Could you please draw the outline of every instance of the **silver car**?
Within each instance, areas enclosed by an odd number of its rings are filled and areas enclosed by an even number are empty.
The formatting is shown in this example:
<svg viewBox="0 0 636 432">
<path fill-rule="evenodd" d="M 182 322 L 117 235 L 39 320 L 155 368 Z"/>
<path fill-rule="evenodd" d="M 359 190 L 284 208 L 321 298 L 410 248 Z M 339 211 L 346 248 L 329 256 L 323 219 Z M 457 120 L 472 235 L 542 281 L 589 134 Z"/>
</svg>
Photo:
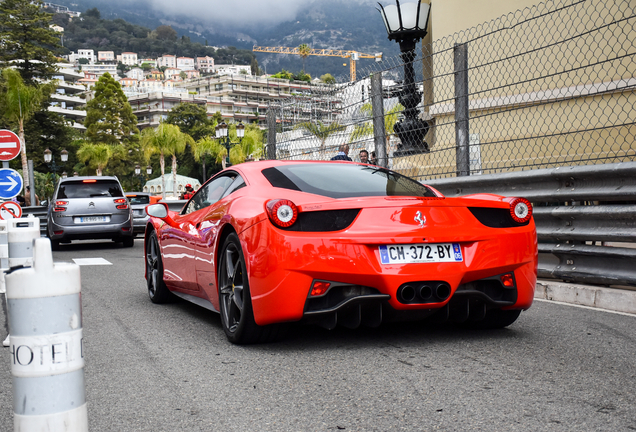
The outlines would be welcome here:
<svg viewBox="0 0 636 432">
<path fill-rule="evenodd" d="M 126 197 L 128 198 L 133 214 L 133 235 L 141 234 L 145 233 L 146 224 L 149 218 L 145 210 L 147 205 L 151 204 L 151 194 L 143 192 L 126 192 Z"/>
<path fill-rule="evenodd" d="M 53 250 L 59 250 L 60 243 L 68 243 L 72 240 L 85 239 L 111 239 L 118 242 L 122 242 L 125 247 L 132 247 L 134 243 L 132 210 L 120 184 L 116 177 L 97 176 L 99 177 L 71 177 L 60 180 L 48 209 L 47 220 L 47 232 L 51 242 Z"/>
</svg>

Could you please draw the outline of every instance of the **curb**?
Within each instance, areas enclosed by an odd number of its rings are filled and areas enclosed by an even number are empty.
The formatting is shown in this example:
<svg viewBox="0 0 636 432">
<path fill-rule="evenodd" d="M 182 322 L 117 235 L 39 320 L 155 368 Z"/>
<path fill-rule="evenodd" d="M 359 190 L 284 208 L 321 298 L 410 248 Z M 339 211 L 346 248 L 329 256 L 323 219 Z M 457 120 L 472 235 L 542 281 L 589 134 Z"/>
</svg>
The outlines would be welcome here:
<svg viewBox="0 0 636 432">
<path fill-rule="evenodd" d="M 611 288 L 567 283 L 556 281 L 538 280 L 536 284 L 535 294 L 534 298 L 589 307 L 623 313 L 636 314 L 636 290 Z"/>
</svg>

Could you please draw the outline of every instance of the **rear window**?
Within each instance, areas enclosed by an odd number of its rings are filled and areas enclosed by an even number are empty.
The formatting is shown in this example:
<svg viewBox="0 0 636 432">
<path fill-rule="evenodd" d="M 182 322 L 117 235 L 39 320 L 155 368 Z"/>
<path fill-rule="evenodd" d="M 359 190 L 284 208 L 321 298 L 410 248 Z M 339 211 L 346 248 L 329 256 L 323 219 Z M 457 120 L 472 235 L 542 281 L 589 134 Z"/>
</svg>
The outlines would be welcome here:
<svg viewBox="0 0 636 432">
<path fill-rule="evenodd" d="M 150 197 L 146 195 L 139 195 L 135 196 L 135 195 L 130 196 L 129 194 L 128 198 L 129 200 L 131 205 L 136 205 L 149 204 L 150 202 Z"/>
<path fill-rule="evenodd" d="M 57 195 L 57 199 L 76 198 L 110 197 L 123 197 L 124 195 L 122 190 L 118 182 L 113 180 L 106 180 L 88 181 L 78 180 L 65 182 L 60 185 Z"/>
<path fill-rule="evenodd" d="M 407 177 L 383 168 L 352 164 L 332 163 L 334 164 L 302 164 L 286 165 L 268 168 L 262 171 L 263 174 L 274 187 L 285 188 L 335 198 L 343 198 L 369 196 L 398 196 L 437 197 L 431 189 L 420 183 Z"/>
</svg>

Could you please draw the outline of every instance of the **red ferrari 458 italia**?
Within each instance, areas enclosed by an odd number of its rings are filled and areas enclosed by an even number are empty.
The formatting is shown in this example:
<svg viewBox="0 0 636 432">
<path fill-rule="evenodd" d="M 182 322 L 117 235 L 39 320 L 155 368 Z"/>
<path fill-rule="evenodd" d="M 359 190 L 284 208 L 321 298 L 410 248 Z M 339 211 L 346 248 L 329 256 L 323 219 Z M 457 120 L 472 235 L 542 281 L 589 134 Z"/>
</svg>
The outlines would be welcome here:
<svg viewBox="0 0 636 432">
<path fill-rule="evenodd" d="M 161 203 L 148 206 L 149 221 L 145 232 L 146 276 L 150 299 L 156 303 L 168 302 L 177 296 L 220 313 L 226 337 L 233 343 L 255 343 L 275 338 L 281 323 L 301 321 L 333 328 L 337 325 L 354 328 L 360 325 L 377 326 L 384 320 L 416 320 L 430 317 L 483 327 L 505 327 L 532 305 L 537 271 L 537 237 L 530 203 L 525 199 L 483 194 L 448 199 L 431 187 L 384 168 L 349 162 L 291 161 L 262 161 L 245 163 L 224 170 L 206 182 L 177 214 Z"/>
</svg>

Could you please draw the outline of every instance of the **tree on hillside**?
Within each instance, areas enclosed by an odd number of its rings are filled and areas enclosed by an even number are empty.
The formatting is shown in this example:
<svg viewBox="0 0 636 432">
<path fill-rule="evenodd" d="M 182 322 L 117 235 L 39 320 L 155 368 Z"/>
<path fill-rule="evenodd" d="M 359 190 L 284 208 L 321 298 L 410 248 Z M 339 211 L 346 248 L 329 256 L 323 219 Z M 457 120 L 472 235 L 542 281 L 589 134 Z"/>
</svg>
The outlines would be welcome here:
<svg viewBox="0 0 636 432">
<path fill-rule="evenodd" d="M 171 26 L 167 25 L 159 25 L 152 34 L 158 39 L 161 40 L 166 40 L 175 41 L 177 38 L 177 33 Z"/>
<path fill-rule="evenodd" d="M 101 19 L 101 14 L 99 10 L 95 7 L 96 8 L 89 9 L 85 11 L 82 15 L 83 18 L 93 18 L 98 20 Z"/>
<path fill-rule="evenodd" d="M 5 121 L 16 126 L 21 143 L 21 157 L 22 169 L 25 176 L 24 181 L 25 187 L 30 185 L 27 161 L 26 144 L 24 136 L 24 125 L 40 107 L 40 103 L 44 96 L 42 88 L 25 84 L 19 72 L 14 69 L 7 68 L 2 71 L 2 92 L 0 96 L 0 110 Z"/>
<path fill-rule="evenodd" d="M 137 127 L 137 117 L 133 114 L 132 109 L 118 82 L 114 80 L 109 73 L 104 73 L 94 86 L 94 98 L 87 105 L 87 116 L 84 122 L 86 129 L 86 136 L 91 142 L 115 145 L 120 143 L 129 144 L 136 141 L 139 131 Z"/>
<path fill-rule="evenodd" d="M 59 35 L 48 26 L 52 23 L 52 14 L 44 11 L 41 0 L 5 0 L 0 3 L 0 68 L 4 67 L 16 60 L 15 67 L 19 70 L 22 77 L 27 84 L 33 84 L 37 80 L 50 80 L 56 70 L 56 59 L 54 54 L 61 50 Z"/>
<path fill-rule="evenodd" d="M 305 69 L 305 62 L 306 58 L 310 55 L 311 51 L 311 48 L 306 44 L 302 44 L 298 47 L 299 55 L 301 56 L 303 64 L 303 68 L 302 70 L 304 73 Z"/>
<path fill-rule="evenodd" d="M 345 126 L 338 124 L 340 123 L 334 122 L 329 124 L 325 124 L 318 120 L 315 123 L 311 122 L 302 122 L 297 124 L 293 129 L 303 129 L 313 135 L 320 140 L 320 152 L 324 151 L 326 148 L 326 139 L 330 136 L 334 134 L 342 131 L 346 129 Z"/>
<path fill-rule="evenodd" d="M 141 138 L 141 144 L 147 160 L 152 154 L 160 154 L 160 163 L 162 182 L 162 198 L 165 199 L 165 156 L 172 156 L 173 190 L 173 196 L 177 196 L 176 186 L 177 160 L 177 155 L 183 152 L 187 145 L 194 146 L 194 140 L 188 135 L 181 132 L 178 126 L 165 123 L 161 123 L 157 128 L 147 128 L 142 131 Z"/>
</svg>

